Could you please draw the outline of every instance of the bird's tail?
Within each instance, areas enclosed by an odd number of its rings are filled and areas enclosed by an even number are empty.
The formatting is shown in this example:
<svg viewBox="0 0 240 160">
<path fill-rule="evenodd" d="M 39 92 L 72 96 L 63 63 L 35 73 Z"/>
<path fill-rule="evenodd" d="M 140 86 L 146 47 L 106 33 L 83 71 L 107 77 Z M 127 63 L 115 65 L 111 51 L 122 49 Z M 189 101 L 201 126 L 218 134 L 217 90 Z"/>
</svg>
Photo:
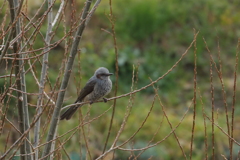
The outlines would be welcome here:
<svg viewBox="0 0 240 160">
<path fill-rule="evenodd" d="M 73 106 L 68 109 L 60 116 L 60 120 L 65 120 L 63 119 L 69 120 L 76 111 L 78 108 L 78 107 L 82 106 L 81 105 L 79 106 Z"/>
</svg>

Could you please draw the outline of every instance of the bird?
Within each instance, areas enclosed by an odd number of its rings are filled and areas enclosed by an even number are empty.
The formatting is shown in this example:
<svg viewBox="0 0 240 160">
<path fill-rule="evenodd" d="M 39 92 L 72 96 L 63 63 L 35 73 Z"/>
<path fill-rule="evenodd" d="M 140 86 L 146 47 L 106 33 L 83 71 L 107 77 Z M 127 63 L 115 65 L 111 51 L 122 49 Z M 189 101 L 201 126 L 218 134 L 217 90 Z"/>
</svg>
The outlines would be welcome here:
<svg viewBox="0 0 240 160">
<path fill-rule="evenodd" d="M 105 96 L 110 93 L 110 92 L 112 88 L 112 82 L 110 78 L 111 75 L 113 75 L 113 73 L 109 73 L 109 71 L 108 69 L 104 67 L 100 67 L 95 71 L 94 75 L 90 78 L 86 84 L 80 92 L 78 97 L 75 103 L 90 101 L 90 105 L 91 104 L 100 99 L 103 98 L 104 102 L 107 102 L 107 99 L 103 97 Z M 82 106 L 83 105 L 76 105 L 71 107 L 67 110 L 60 116 L 60 120 L 65 120 L 63 119 L 69 120 L 78 108 Z"/>
</svg>

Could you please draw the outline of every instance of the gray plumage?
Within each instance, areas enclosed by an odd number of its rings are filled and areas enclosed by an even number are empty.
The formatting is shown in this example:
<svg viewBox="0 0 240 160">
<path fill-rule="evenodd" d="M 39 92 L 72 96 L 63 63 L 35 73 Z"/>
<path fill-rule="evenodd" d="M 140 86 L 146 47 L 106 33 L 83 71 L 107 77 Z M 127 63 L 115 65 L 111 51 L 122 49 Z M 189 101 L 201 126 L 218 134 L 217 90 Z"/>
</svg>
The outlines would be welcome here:
<svg viewBox="0 0 240 160">
<path fill-rule="evenodd" d="M 104 68 L 105 67 L 101 67 L 97 69 L 94 74 L 88 81 L 85 86 L 80 92 L 79 96 L 75 102 L 76 103 L 87 101 L 91 101 L 90 102 L 91 105 L 93 102 L 98 100 L 102 98 L 108 94 L 111 91 L 112 87 L 112 83 L 109 77 L 113 73 L 109 73 L 108 69 Z M 60 116 L 60 120 L 67 119 L 65 120 L 69 120 L 78 108 L 79 107 L 83 106 L 81 105 L 77 105 L 71 107 L 67 110 Z"/>
</svg>

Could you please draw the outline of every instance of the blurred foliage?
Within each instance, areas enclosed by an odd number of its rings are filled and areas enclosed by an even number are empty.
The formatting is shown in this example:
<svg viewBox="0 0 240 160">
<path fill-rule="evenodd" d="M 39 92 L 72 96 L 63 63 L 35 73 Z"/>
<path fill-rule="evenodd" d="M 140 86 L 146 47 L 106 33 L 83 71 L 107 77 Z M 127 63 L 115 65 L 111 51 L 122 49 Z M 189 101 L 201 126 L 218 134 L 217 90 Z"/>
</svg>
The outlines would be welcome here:
<svg viewBox="0 0 240 160">
<path fill-rule="evenodd" d="M 217 53 L 220 52 L 223 66 L 222 71 L 225 84 L 225 91 L 227 95 L 227 104 L 231 106 L 232 99 L 233 75 L 235 60 L 236 46 L 240 33 L 240 22 L 239 1 L 209 0 L 194 1 L 188 0 L 183 1 L 171 0 L 114 0 L 112 4 L 116 32 L 117 36 L 119 80 L 118 94 L 129 92 L 131 87 L 132 81 L 133 65 L 137 76 L 134 88 L 141 88 L 150 82 L 149 77 L 154 80 L 166 73 L 186 50 L 193 39 L 194 29 L 199 32 L 196 45 L 197 50 L 198 86 L 202 94 L 206 112 L 210 116 L 211 102 L 209 68 L 209 57 L 203 37 L 217 64 Z M 109 1 L 102 1 L 84 32 L 79 54 L 75 61 L 73 72 L 66 96 L 65 104 L 72 103 L 77 96 L 77 92 L 82 86 L 78 85 L 79 80 L 83 86 L 98 66 L 108 67 L 111 72 L 115 73 L 115 54 L 113 40 L 110 34 L 100 29 L 111 31 L 111 25 L 108 18 L 109 12 Z M 186 109 L 190 105 L 193 93 L 194 48 L 192 47 L 187 55 L 173 71 L 157 83 L 159 93 L 165 106 L 168 117 L 174 127 L 178 124 Z M 123 141 L 134 133 L 143 121 L 149 111 L 154 94 L 153 89 L 150 87 L 136 95 L 133 107 L 121 140 Z M 207 125 L 204 129 L 201 103 L 197 102 L 196 128 L 194 138 L 193 155 L 192 159 L 204 159 L 204 130 L 206 130 L 208 145 L 208 155 L 211 156 L 211 123 L 207 120 Z M 159 126 L 163 117 L 163 113 L 159 104 L 155 104 L 154 108 L 148 120 L 132 142 L 135 148 L 146 147 Z M 146 159 L 150 157 L 154 159 L 179 159 L 183 156 L 175 138 L 171 136 L 155 147 L 145 151 L 138 159 Z M 90 146 L 96 154 L 102 151 L 111 117 L 111 109 L 107 114 L 95 121 L 86 129 L 92 142 Z M 70 48 L 71 36 L 58 45 L 49 54 L 49 79 L 51 84 L 55 85 L 62 59 L 69 53 L 69 48 L 65 48 L 64 43 L 68 43 Z M 74 6 L 66 7 L 66 16 L 56 29 L 52 43 L 65 36 L 64 30 L 69 31 L 71 26 L 80 12 L 84 2 L 76 1 Z M 175 130 L 183 149 L 188 157 L 190 148 L 192 119 L 192 107 L 180 126 Z M 217 121 L 226 131 L 224 106 L 221 88 L 217 74 L 214 72 L 215 98 Z M 117 99 L 117 104 L 112 133 L 110 137 L 111 143 L 119 128 L 124 116 L 128 102 L 127 98 Z M 228 154 L 228 143 L 226 137 L 220 130 L 215 129 L 216 156 L 222 153 Z M 84 141 L 75 134 L 65 146 L 71 154 L 71 158 L 79 159 L 79 147 Z M 113 102 L 109 102 L 105 104 L 93 104 L 89 118 L 94 118 L 106 110 Z M 59 136 L 78 125 L 76 114 L 73 120 L 61 123 L 59 127 Z M 154 139 L 151 144 L 164 138 L 171 130 L 166 120 L 162 122 L 159 132 Z M 31 74 L 26 74 L 27 92 L 36 92 L 37 86 Z M 44 46 L 41 35 L 37 35 L 33 48 L 40 48 Z M 126 159 L 131 153 L 117 150 L 116 155 L 118 159 Z M 29 6 L 28 15 L 34 16 L 37 3 Z M 40 65 L 38 61 L 35 66 L 36 75 L 40 77 Z M 29 96 L 30 103 L 36 103 L 36 96 Z M 236 105 L 236 115 L 240 114 L 239 101 Z M 75 17 L 70 15 L 69 8 L 77 12 Z M 43 36 L 46 32 L 46 21 L 41 30 Z M 85 116 L 88 109 L 87 105 L 81 109 Z M 0 89 L 3 90 L 4 80 L 0 79 Z M 81 152 L 84 158 L 86 151 L 84 147 Z M 17 109 L 13 107 L 8 110 L 12 113 Z M 235 129 L 236 136 L 240 134 L 239 129 Z M 234 146 L 237 154 L 239 146 Z M 4 10 L 1 11 L 0 16 L 3 17 Z M 4 74 L 4 69 L 0 68 L 0 72 Z M 238 116 L 236 122 L 240 124 L 240 120 Z M 44 13 L 46 7 L 39 11 Z M 31 33 L 35 29 L 31 29 L 27 34 Z M 115 83 L 115 76 L 111 78 Z M 239 96 L 240 89 L 236 89 Z M 15 105 L 13 99 L 10 104 Z M 113 96 L 113 91 L 109 96 Z M 32 108 L 31 112 L 36 111 Z M 132 146 L 124 146 L 129 148 Z"/>
<path fill-rule="evenodd" d="M 154 79 L 168 70 L 185 50 L 193 39 L 193 27 L 196 31 L 200 31 L 197 42 L 198 69 L 201 76 L 207 76 L 209 71 L 209 60 L 205 61 L 208 57 L 205 44 L 202 38 L 204 37 L 210 50 L 214 54 L 218 52 L 218 41 L 223 59 L 234 56 L 237 47 L 228 47 L 237 44 L 237 39 L 240 35 L 239 29 L 240 22 L 236 17 L 240 15 L 236 7 L 240 4 L 236 1 L 230 3 L 227 1 L 220 1 L 216 4 L 215 0 L 204 0 L 196 2 L 188 0 L 181 2 L 173 0 L 167 1 L 161 1 L 157 0 L 145 1 L 141 0 L 133 1 L 121 0 L 123 1 L 115 1 L 113 4 L 117 37 L 119 49 L 119 66 L 122 79 L 131 81 L 131 78 L 132 64 L 140 64 L 139 77 L 139 83 L 141 87 L 148 81 L 148 77 Z M 181 76 L 187 70 L 188 72 L 192 70 L 194 66 L 193 61 L 194 57 L 193 54 L 188 54 L 188 56 L 184 58 L 179 69 L 172 77 L 168 76 L 169 79 L 164 79 L 168 82 L 172 80 L 175 81 L 176 77 Z M 102 8 L 100 6 L 97 12 L 103 23 L 107 23 L 108 19 L 106 18 L 107 12 L 107 1 L 105 1 Z M 224 62 L 227 63 L 234 63 L 234 58 L 230 58 L 230 62 Z M 168 84 L 161 81 L 164 85 L 163 88 Z M 229 72 L 233 72 L 233 66 Z M 170 88 L 176 88 L 172 84 Z M 125 87 L 122 88 L 129 88 L 129 86 Z M 124 83 L 128 84 L 132 83 Z"/>
</svg>

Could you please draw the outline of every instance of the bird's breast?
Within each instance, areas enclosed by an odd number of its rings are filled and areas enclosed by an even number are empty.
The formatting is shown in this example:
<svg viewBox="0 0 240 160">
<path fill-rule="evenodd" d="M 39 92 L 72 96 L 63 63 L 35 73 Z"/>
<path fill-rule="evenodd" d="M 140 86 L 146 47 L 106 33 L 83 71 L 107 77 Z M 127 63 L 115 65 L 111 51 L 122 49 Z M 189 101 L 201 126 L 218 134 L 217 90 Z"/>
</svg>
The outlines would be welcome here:
<svg viewBox="0 0 240 160">
<path fill-rule="evenodd" d="M 101 98 L 102 98 L 110 92 L 112 88 L 112 83 L 110 79 L 108 80 L 103 80 L 99 81 L 95 84 L 93 92 L 88 95 L 89 102 L 90 101 L 95 101 Z"/>
</svg>

